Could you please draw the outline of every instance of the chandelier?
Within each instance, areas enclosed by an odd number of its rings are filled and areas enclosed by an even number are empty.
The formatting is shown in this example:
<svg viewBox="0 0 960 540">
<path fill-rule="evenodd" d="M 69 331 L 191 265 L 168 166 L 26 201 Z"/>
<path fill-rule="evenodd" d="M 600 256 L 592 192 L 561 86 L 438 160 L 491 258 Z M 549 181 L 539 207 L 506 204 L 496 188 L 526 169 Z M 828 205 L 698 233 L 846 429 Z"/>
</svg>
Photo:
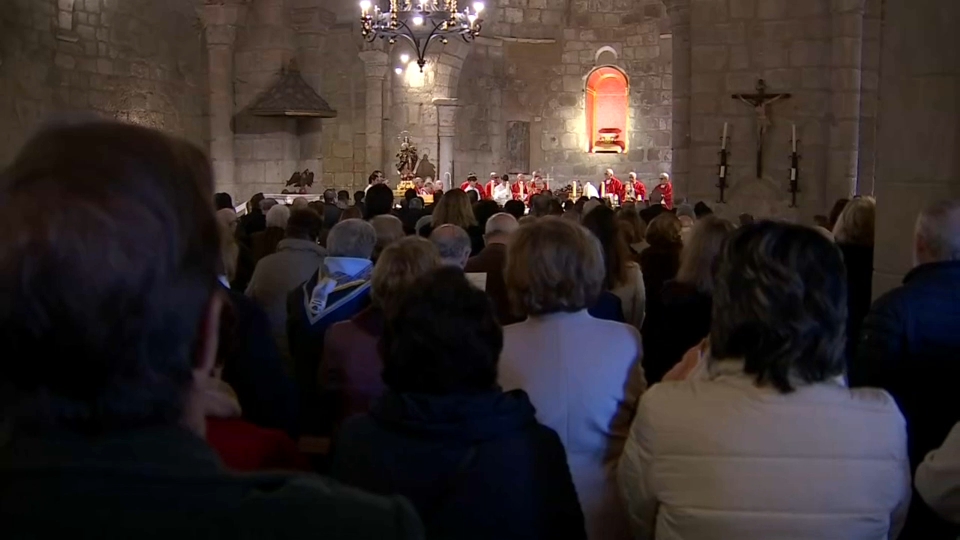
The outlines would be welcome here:
<svg viewBox="0 0 960 540">
<path fill-rule="evenodd" d="M 389 11 L 382 11 L 379 6 L 372 6 L 370 0 L 360 1 L 361 14 L 361 34 L 370 43 L 378 37 L 394 44 L 399 38 L 409 42 L 417 52 L 417 63 L 422 73 L 426 60 L 427 49 L 432 41 L 438 40 L 443 44 L 447 44 L 450 37 L 459 37 L 469 43 L 479 34 L 482 21 L 480 14 L 484 8 L 484 2 L 473 2 L 472 9 L 468 7 L 458 12 L 458 0 L 389 0 Z"/>
</svg>

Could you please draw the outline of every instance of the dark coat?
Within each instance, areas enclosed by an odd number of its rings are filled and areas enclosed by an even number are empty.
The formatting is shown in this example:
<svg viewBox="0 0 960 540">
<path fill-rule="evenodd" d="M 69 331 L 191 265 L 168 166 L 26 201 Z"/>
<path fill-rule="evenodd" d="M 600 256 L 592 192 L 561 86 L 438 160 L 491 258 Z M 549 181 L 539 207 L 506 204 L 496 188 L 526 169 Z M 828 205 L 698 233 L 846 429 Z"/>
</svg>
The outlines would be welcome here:
<svg viewBox="0 0 960 540">
<path fill-rule="evenodd" d="M 508 247 L 504 244 L 495 243 L 487 246 L 477 255 L 469 259 L 464 269 L 468 273 L 486 273 L 487 277 L 485 290 L 494 303 L 499 323 L 503 326 L 522 321 L 524 317 L 518 317 L 512 313 L 504 279 L 504 272 L 506 264 L 506 252 Z"/>
<path fill-rule="evenodd" d="M 251 248 L 251 239 L 253 235 L 266 229 L 266 215 L 257 208 L 251 212 L 240 217 L 239 225 L 237 228 L 237 240 L 243 245 Z"/>
<path fill-rule="evenodd" d="M 260 261 L 263 258 L 276 252 L 278 245 L 285 237 L 285 229 L 278 227 L 268 227 L 264 230 L 253 234 L 251 238 L 251 252 L 255 263 Z"/>
<path fill-rule="evenodd" d="M 222 379 L 233 388 L 242 407 L 244 419 L 258 426 L 283 430 L 296 439 L 298 432 L 298 399 L 293 383 L 287 375 L 265 312 L 251 300 L 240 294 L 231 292 L 229 297 L 234 314 L 233 344 L 229 349 L 231 353 L 224 360 Z"/>
<path fill-rule="evenodd" d="M 372 306 L 365 309 L 348 321 L 339 322 L 331 326 L 324 339 L 323 357 L 320 368 L 321 391 L 328 396 L 325 400 L 333 410 L 334 427 L 338 428 L 344 419 L 368 412 L 373 402 L 384 394 L 385 388 L 381 375 L 383 364 L 379 349 L 379 342 L 384 330 L 385 320 L 381 310 Z"/>
<path fill-rule="evenodd" d="M 594 305 L 588 309 L 588 314 L 594 318 L 611 321 L 625 323 L 625 318 L 620 298 L 609 291 L 603 291 Z"/>
<path fill-rule="evenodd" d="M 848 306 L 847 334 L 848 338 L 847 349 L 847 355 L 848 361 L 854 357 L 863 321 L 869 312 L 872 301 L 872 291 L 874 247 L 850 244 L 837 244 L 842 253 L 847 272 Z"/>
<path fill-rule="evenodd" d="M 688 350 L 696 345 L 709 334 L 711 320 L 712 298 L 700 292 L 692 285 L 671 280 L 664 284 L 660 296 L 662 302 L 660 311 L 649 315 L 645 321 L 643 336 L 644 355 L 642 364 L 648 384 L 660 382 L 665 374 L 677 364 Z"/>
<path fill-rule="evenodd" d="M 328 202 L 323 204 L 323 212 L 322 216 L 323 220 L 323 228 L 328 230 L 333 228 L 338 222 L 341 216 L 342 211 L 336 203 L 330 203 Z"/>
<path fill-rule="evenodd" d="M 335 445 L 332 475 L 339 480 L 374 493 L 401 494 L 411 500 L 424 521 L 429 539 L 558 539 L 585 538 L 584 521 L 561 441 L 554 431 L 536 422 L 534 409 L 523 391 L 504 393 L 499 390 L 471 395 L 435 396 L 386 393 L 369 414 L 347 421 Z"/>
<path fill-rule="evenodd" d="M 960 421 L 960 393 L 956 390 L 960 375 L 960 262 L 944 262 L 921 265 L 906 275 L 902 286 L 887 293 L 877 300 L 864 321 L 857 354 L 849 369 L 850 386 L 873 386 L 888 390 L 896 400 L 907 421 L 908 447 L 913 472 L 929 451 L 940 446 L 955 423 Z M 936 518 L 915 491 L 903 539 L 918 538 L 934 540 L 942 538 L 955 539 L 960 529 Z"/>
<path fill-rule="evenodd" d="M 321 537 L 335 539 L 422 539 L 422 528 L 410 504 L 398 498 L 388 499 L 369 495 L 312 475 L 270 473 L 237 475 L 226 472 L 212 449 L 199 437 L 178 427 L 145 429 L 92 440 L 70 433 L 49 434 L 43 438 L 16 437 L 0 446 L 0 519 L 5 540 L 45 538 L 98 539 L 189 539 L 198 538 L 269 539 Z"/>
<path fill-rule="evenodd" d="M 639 257 L 639 262 L 643 274 L 644 284 L 647 296 L 646 303 L 647 320 L 656 315 L 662 307 L 661 294 L 665 283 L 675 278 L 679 268 L 682 246 L 678 245 L 664 246 L 657 245 L 648 247 L 642 251 Z"/>
</svg>

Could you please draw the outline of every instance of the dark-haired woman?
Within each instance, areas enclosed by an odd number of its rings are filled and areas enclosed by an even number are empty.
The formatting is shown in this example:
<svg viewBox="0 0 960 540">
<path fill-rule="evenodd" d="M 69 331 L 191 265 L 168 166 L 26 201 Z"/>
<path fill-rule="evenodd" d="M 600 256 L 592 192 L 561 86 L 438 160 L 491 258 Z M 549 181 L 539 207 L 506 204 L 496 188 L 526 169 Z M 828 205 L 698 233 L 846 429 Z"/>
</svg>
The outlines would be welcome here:
<svg viewBox="0 0 960 540">
<path fill-rule="evenodd" d="M 523 391 L 502 392 L 496 384 L 498 362 L 504 337 L 487 294 L 471 286 L 460 269 L 444 268 L 423 276 L 388 321 L 381 344 L 384 361 L 383 379 L 389 389 L 368 414 L 347 421 L 338 437 L 331 474 L 342 482 L 376 493 L 404 495 L 416 506 L 430 539 L 530 539 L 585 538 L 584 521 L 559 435 L 536 421 L 534 408 Z"/>
<path fill-rule="evenodd" d="M 847 389 L 843 378 L 847 294 L 841 255 L 833 243 L 811 228 L 767 222 L 746 226 L 733 233 L 720 254 L 713 297 L 713 314 L 705 369 L 685 381 L 654 385 L 642 398 L 619 464 L 619 485 L 626 500 L 636 538 L 664 540 L 733 539 L 896 539 L 904 522 L 910 497 L 910 476 L 904 419 L 890 395 L 880 389 Z"/>
</svg>

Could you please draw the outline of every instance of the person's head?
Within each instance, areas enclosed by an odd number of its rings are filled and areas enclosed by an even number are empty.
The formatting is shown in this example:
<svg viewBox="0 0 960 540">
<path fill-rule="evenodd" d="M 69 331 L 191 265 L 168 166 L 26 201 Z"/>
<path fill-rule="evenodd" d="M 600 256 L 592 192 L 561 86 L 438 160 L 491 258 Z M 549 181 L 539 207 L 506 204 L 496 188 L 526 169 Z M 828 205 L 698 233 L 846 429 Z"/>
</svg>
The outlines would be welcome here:
<svg viewBox="0 0 960 540">
<path fill-rule="evenodd" d="M 298 209 L 291 212 L 286 225 L 285 238 L 304 240 L 315 242 L 319 236 L 323 222 L 321 216 L 314 210 L 308 208 L 306 209 Z"/>
<path fill-rule="evenodd" d="M 494 309 L 486 293 L 472 286 L 461 271 L 451 268 L 439 268 L 424 275 L 413 285 L 400 303 L 395 315 L 387 319 L 384 335 L 380 344 L 384 365 L 382 376 L 385 384 L 394 392 L 440 395 L 479 393 L 495 389 L 497 377 L 497 365 L 503 346 L 503 332 L 496 320 Z"/>
<path fill-rule="evenodd" d="M 290 208 L 284 205 L 277 204 L 269 209 L 266 215 L 266 227 L 273 227 L 285 229 L 291 214 Z"/>
<path fill-rule="evenodd" d="M 699 200 L 694 206 L 694 211 L 696 219 L 700 219 L 707 215 L 713 214 L 712 209 L 705 203 Z"/>
<path fill-rule="evenodd" d="M 346 190 L 341 190 L 337 192 L 337 201 L 339 202 L 343 202 L 348 203 L 350 199 L 350 195 L 348 191 Z"/>
<path fill-rule="evenodd" d="M 253 213 L 257 213 L 258 209 L 262 210 L 261 202 L 265 199 L 263 193 L 257 193 L 251 197 L 247 204 L 247 208 L 248 212 Z"/>
<path fill-rule="evenodd" d="M 279 202 L 275 199 L 264 199 L 259 202 L 259 206 L 261 213 L 265 215 L 274 207 L 279 205 Z"/>
<path fill-rule="evenodd" d="M 518 173 L 516 177 L 516 183 L 521 184 L 526 183 L 527 181 L 527 176 L 522 173 Z"/>
<path fill-rule="evenodd" d="M 688 218 L 691 226 L 693 222 L 695 222 L 697 218 L 696 214 L 692 206 L 688 204 L 684 203 L 676 205 L 676 214 L 678 218 Z"/>
<path fill-rule="evenodd" d="M 471 189 L 466 192 L 471 205 L 476 204 L 480 200 L 480 196 L 478 191 Z"/>
<path fill-rule="evenodd" d="M 419 177 L 415 177 L 413 180 L 413 184 L 418 188 L 422 188 L 423 187 L 425 183 L 423 178 Z M 416 190 L 414 190 L 415 192 L 416 194 Z"/>
<path fill-rule="evenodd" d="M 309 202 L 306 198 L 302 197 L 296 197 L 292 202 L 291 206 L 291 210 L 305 209 L 309 207 Z"/>
<path fill-rule="evenodd" d="M 499 205 L 494 200 L 483 200 L 474 204 L 473 207 L 474 214 L 477 221 L 477 225 L 482 228 L 484 228 L 489 218 L 500 211 Z"/>
<path fill-rule="evenodd" d="M 215 362 L 221 303 L 217 277 L 220 260 L 218 225 L 212 206 L 213 186 L 212 170 L 203 152 L 186 142 L 134 125 L 99 122 L 50 127 L 31 138 L 0 176 L 0 279 L 5 294 L 0 306 L 0 334 L 6 347 L 0 361 L 0 413 L 8 429 L 65 430 L 86 434 L 99 434 L 157 426 L 185 425 L 202 436 L 204 429 L 202 395 Z"/>
<path fill-rule="evenodd" d="M 660 185 L 664 185 L 670 183 L 670 175 L 665 172 L 660 174 L 659 179 L 659 183 Z"/>
<path fill-rule="evenodd" d="M 474 173 L 470 173 L 467 178 L 467 182 L 472 186 L 475 186 L 478 181 L 478 176 Z"/>
<path fill-rule="evenodd" d="M 572 200 L 568 199 L 562 202 L 562 210 L 565 212 L 576 212 L 575 206 L 575 202 Z"/>
<path fill-rule="evenodd" d="M 824 236 L 808 227 L 768 221 L 742 227 L 730 235 L 719 256 L 713 296 L 713 312 L 710 336 L 711 357 L 717 359 L 744 359 L 744 372 L 753 375 L 759 385 L 771 385 L 781 392 L 790 392 L 800 384 L 825 381 L 843 373 L 846 336 L 847 303 L 846 274 L 840 250 Z"/>
<path fill-rule="evenodd" d="M 393 208 L 394 198 L 394 192 L 385 184 L 374 184 L 367 192 L 364 203 L 365 211 L 365 219 L 369 220 L 378 215 L 390 214 Z"/>
<path fill-rule="evenodd" d="M 638 176 L 636 172 L 632 172 L 628 173 L 628 178 L 630 182 L 635 182 L 638 180 Z"/>
<path fill-rule="evenodd" d="M 852 199 L 845 207 L 838 218 L 833 230 L 834 237 L 837 243 L 867 246 L 874 246 L 876 203 L 873 197 L 865 196 Z"/>
<path fill-rule="evenodd" d="M 371 259 L 377 240 L 376 232 L 371 224 L 360 219 L 348 219 L 340 222 L 332 228 L 327 238 L 326 248 L 330 257 L 342 257 L 364 259 Z"/>
<path fill-rule="evenodd" d="M 411 188 L 404 190 L 404 201 L 409 204 L 409 201 L 417 196 L 417 192 L 416 189 Z"/>
<path fill-rule="evenodd" d="M 530 203 L 531 215 L 538 218 L 550 215 L 551 207 L 551 198 L 541 194 L 537 194 L 531 198 Z"/>
<path fill-rule="evenodd" d="M 829 225 L 830 226 L 826 227 L 832 231 L 836 224 L 842 212 L 846 206 L 851 200 L 847 198 L 841 198 L 836 201 L 833 206 L 829 214 Z"/>
<path fill-rule="evenodd" d="M 423 189 L 426 194 L 435 194 L 436 185 L 435 184 L 432 180 L 426 180 L 423 185 Z"/>
<path fill-rule="evenodd" d="M 220 193 L 216 193 L 214 198 L 215 208 L 216 210 L 227 209 L 234 209 L 232 197 L 228 193 L 222 192 Z"/>
<path fill-rule="evenodd" d="M 495 184 L 499 183 L 500 178 L 499 174 L 495 172 L 491 172 L 489 176 L 488 182 L 494 182 Z"/>
<path fill-rule="evenodd" d="M 915 230 L 915 261 L 917 265 L 937 262 L 954 261 L 960 260 L 960 199 L 950 199 L 930 205 L 922 211 L 917 220 Z"/>
<path fill-rule="evenodd" d="M 476 219 L 472 209 L 472 205 L 469 197 L 463 190 L 457 189 L 453 189 L 443 195 L 433 212 L 433 223 L 434 227 L 446 224 L 451 224 L 465 229 L 477 225 Z"/>
<path fill-rule="evenodd" d="M 602 205 L 589 213 L 582 220 L 583 226 L 596 236 L 602 247 L 604 254 L 604 261 L 606 272 L 604 283 L 605 288 L 613 289 L 628 282 L 629 248 L 617 223 L 614 211 Z"/>
<path fill-rule="evenodd" d="M 323 193 L 323 202 L 326 204 L 335 204 L 337 200 L 337 192 L 332 189 L 326 189 Z"/>
<path fill-rule="evenodd" d="M 638 213 L 634 211 L 620 211 L 617 216 L 621 229 L 624 233 L 624 238 L 628 245 L 637 244 L 643 242 L 645 238 L 647 227 L 645 223 L 640 217 Z"/>
<path fill-rule="evenodd" d="M 423 210 L 424 206 L 424 199 L 418 196 L 409 200 L 408 205 L 408 209 L 418 211 Z"/>
<path fill-rule="evenodd" d="M 363 204 L 366 193 L 362 190 L 359 190 L 354 193 L 353 197 L 355 205 Z"/>
<path fill-rule="evenodd" d="M 368 180 L 368 185 L 371 185 L 383 183 L 385 179 L 383 172 L 379 170 L 375 170 L 369 175 Z"/>
<path fill-rule="evenodd" d="M 221 256 L 224 274 L 231 282 L 235 278 L 239 253 L 239 247 L 235 239 L 238 220 L 236 213 L 233 209 L 229 208 L 217 210 L 216 214 L 220 244 Z"/>
<path fill-rule="evenodd" d="M 676 277 L 677 281 L 694 286 L 700 292 L 707 295 L 712 295 L 714 285 L 713 272 L 716 259 L 722 248 L 723 244 L 735 227 L 730 221 L 714 216 L 708 216 L 696 223 L 682 250 L 680 266 Z"/>
<path fill-rule="evenodd" d="M 441 260 L 437 249 L 429 240 L 415 236 L 402 238 L 390 244 L 379 255 L 371 279 L 371 299 L 374 305 L 380 308 L 388 318 L 394 316 L 402 299 L 411 289 L 416 280 L 441 265 Z"/>
<path fill-rule="evenodd" d="M 524 217 L 526 208 L 523 202 L 518 200 L 510 200 L 505 203 L 504 208 L 503 208 L 505 212 L 510 214 L 518 220 Z"/>
<path fill-rule="evenodd" d="M 500 178 L 500 183 L 509 185 L 510 181 L 509 175 L 505 173 L 506 174 L 501 175 Z"/>
<path fill-rule="evenodd" d="M 435 228 L 431 233 L 430 240 L 437 248 L 444 265 L 453 266 L 458 267 L 462 269 L 466 264 L 471 254 L 471 239 L 465 230 L 458 226 L 450 224 L 445 224 Z"/>
<path fill-rule="evenodd" d="M 606 169 L 604 173 L 604 178 L 609 180 L 615 176 L 613 169 Z"/>
<path fill-rule="evenodd" d="M 391 244 L 404 237 L 403 223 L 400 219 L 393 215 L 385 214 L 376 216 L 369 221 L 376 233 L 377 240 L 372 259 L 376 261 L 385 248 Z"/>
<path fill-rule="evenodd" d="M 357 206 L 352 206 L 343 210 L 338 221 L 342 222 L 351 219 L 362 219 L 363 215 L 361 208 Z"/>
<path fill-rule="evenodd" d="M 505 282 L 513 311 L 518 315 L 541 315 L 558 312 L 577 312 L 593 306 L 601 293 L 605 277 L 603 252 L 599 242 L 587 229 L 568 220 L 552 217 L 546 217 L 524 224 L 513 233 L 508 249 L 505 273 Z"/>
<path fill-rule="evenodd" d="M 504 212 L 493 215 L 486 223 L 484 237 L 485 245 L 498 244 L 507 244 L 510 236 L 519 226 L 518 221 L 513 215 Z"/>
<path fill-rule="evenodd" d="M 660 247 L 678 247 L 682 245 L 681 235 L 682 225 L 676 215 L 671 212 L 663 212 L 650 222 L 646 231 L 646 240 L 651 246 Z"/>
</svg>

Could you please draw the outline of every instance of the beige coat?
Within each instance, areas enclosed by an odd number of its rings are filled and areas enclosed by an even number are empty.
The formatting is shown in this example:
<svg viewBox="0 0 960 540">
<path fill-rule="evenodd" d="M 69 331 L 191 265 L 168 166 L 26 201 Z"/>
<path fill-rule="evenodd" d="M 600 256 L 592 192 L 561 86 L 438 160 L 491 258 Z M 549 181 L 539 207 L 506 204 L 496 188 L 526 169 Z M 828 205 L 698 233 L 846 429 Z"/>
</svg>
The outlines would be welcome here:
<svg viewBox="0 0 960 540">
<path fill-rule="evenodd" d="M 615 471 L 639 397 L 646 387 L 641 365 L 642 349 L 639 332 L 630 325 L 596 319 L 583 311 L 576 313 L 560 313 L 537 317 L 504 328 L 504 348 L 499 365 L 499 381 L 504 390 L 521 389 L 526 391 L 537 411 L 537 419 L 558 433 L 566 449 L 568 461 L 586 522 L 588 537 L 592 540 L 613 540 L 630 537 L 625 508 L 617 493 Z"/>
<path fill-rule="evenodd" d="M 615 295 L 620 299 L 626 323 L 630 324 L 639 330 L 641 329 L 645 315 L 646 301 L 646 294 L 642 271 L 639 265 L 633 261 L 628 264 L 628 272 L 629 280 L 611 291 Z"/>
<path fill-rule="evenodd" d="M 743 374 L 741 361 L 711 363 L 709 376 L 678 382 L 665 382 L 654 386 L 642 399 L 619 465 L 619 485 L 627 503 L 636 539 L 679 540 L 784 540 L 795 539 L 878 540 L 896 537 L 902 527 L 910 499 L 910 470 L 907 456 L 905 422 L 893 399 L 882 389 L 847 389 L 840 380 L 800 387 L 785 395 L 770 387 L 757 387 L 754 377 Z"/>
</svg>

